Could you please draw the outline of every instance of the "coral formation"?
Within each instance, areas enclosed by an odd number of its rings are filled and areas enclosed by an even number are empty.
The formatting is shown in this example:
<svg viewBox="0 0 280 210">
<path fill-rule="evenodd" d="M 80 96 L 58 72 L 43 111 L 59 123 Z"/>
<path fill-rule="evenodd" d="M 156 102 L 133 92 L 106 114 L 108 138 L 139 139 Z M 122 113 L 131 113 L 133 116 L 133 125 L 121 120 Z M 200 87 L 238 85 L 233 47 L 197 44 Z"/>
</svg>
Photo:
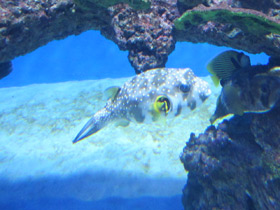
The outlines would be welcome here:
<svg viewBox="0 0 280 210">
<path fill-rule="evenodd" d="M 148 0 L 102 0 L 104 1 L 96 0 L 73 0 L 74 2 L 85 9 L 90 10 L 96 5 L 100 5 L 102 7 L 107 8 L 114 5 L 121 3 L 125 3 L 127 4 L 134 9 L 138 10 L 139 9 L 148 9 L 150 6 L 150 1 Z"/>
<path fill-rule="evenodd" d="M 280 209 L 279 197 L 280 181 L 279 143 L 280 127 L 278 122 L 280 118 L 279 109 L 276 109 L 264 114 L 246 114 L 241 117 L 235 117 L 228 121 L 224 121 L 216 128 L 213 126 L 208 127 L 205 132 L 197 137 L 192 134 L 181 156 L 181 160 L 184 164 L 185 169 L 189 172 L 188 182 L 183 191 L 183 202 L 185 209 Z"/>
<path fill-rule="evenodd" d="M 57 39 L 62 39 L 72 34 L 77 35 L 84 31 L 91 29 L 99 30 L 107 26 L 110 21 L 110 16 L 106 9 L 97 5 L 94 7 L 94 11 L 88 12 L 86 13 L 80 9 L 70 0 L 58 0 L 60 1 L 44 0 L 39 1 L 37 0 L 17 0 L 15 1 L 0 1 L 0 61 L 2 62 L 11 60 L 16 57 L 30 52 L 41 46 L 46 44 L 51 41 Z"/>
<path fill-rule="evenodd" d="M 116 42 L 120 48 L 120 49 L 129 51 L 129 60 L 131 64 L 135 69 L 137 73 L 153 68 L 162 67 L 165 65 L 168 55 L 175 49 L 175 41 L 172 33 L 173 27 L 173 23 L 172 23 L 177 16 L 176 4 L 174 0 L 170 0 L 165 3 L 159 4 L 152 4 L 150 11 L 137 11 L 132 9 L 126 5 L 118 5 L 108 8 L 112 17 L 112 25 L 114 33 L 108 32 L 110 33 L 104 32 L 105 35 Z"/>
<path fill-rule="evenodd" d="M 264 13 L 261 11 L 250 9 L 238 8 L 234 8 L 226 4 L 206 6 L 202 5 L 202 4 L 192 9 L 185 11 L 183 15 L 175 21 L 176 33 L 176 37 L 178 41 L 205 42 L 217 45 L 221 45 L 243 50 L 252 53 L 257 53 L 264 52 L 269 55 L 276 56 L 279 52 L 279 40 L 275 37 L 278 37 L 280 32 L 279 19 L 277 16 L 270 13 Z"/>
</svg>

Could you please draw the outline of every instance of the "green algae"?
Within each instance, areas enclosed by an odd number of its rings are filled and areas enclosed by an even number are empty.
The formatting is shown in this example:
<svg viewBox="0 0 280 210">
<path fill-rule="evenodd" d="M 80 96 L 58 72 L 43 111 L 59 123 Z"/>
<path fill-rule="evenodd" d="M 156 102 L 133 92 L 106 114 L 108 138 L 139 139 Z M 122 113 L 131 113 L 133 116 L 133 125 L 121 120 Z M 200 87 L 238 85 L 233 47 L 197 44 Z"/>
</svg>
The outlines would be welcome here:
<svg viewBox="0 0 280 210">
<path fill-rule="evenodd" d="M 232 11 L 228 9 L 215 9 L 211 10 L 199 10 L 187 11 L 179 18 L 174 22 L 176 29 L 181 30 L 185 30 L 187 25 L 193 25 L 197 26 L 201 24 L 205 23 L 209 21 L 213 21 L 221 23 L 230 23 L 235 25 L 245 32 L 250 33 L 256 35 L 263 35 L 272 33 L 276 34 L 280 34 L 280 24 L 269 19 L 264 16 L 259 15 L 244 11 Z"/>
<path fill-rule="evenodd" d="M 121 3 L 125 3 L 127 4 L 134 9 L 138 10 L 141 9 L 146 9 L 150 8 L 150 1 L 148 0 L 101 0 L 103 1 L 97 0 L 74 0 L 75 3 L 84 9 L 91 10 L 92 8 L 93 7 L 97 5 L 104 8 L 107 8 L 114 5 Z"/>
</svg>

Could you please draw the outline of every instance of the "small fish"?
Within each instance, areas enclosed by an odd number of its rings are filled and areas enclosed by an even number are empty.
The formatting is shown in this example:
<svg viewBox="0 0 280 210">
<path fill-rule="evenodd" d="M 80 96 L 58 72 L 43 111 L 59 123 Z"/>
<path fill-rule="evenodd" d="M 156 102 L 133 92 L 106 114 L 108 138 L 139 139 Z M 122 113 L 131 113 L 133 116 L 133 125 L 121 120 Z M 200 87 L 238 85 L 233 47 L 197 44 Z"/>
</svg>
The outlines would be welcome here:
<svg viewBox="0 0 280 210">
<path fill-rule="evenodd" d="M 211 116 L 210 121 L 212 125 L 217 119 L 222 118 L 230 114 L 242 115 L 245 113 L 249 112 L 253 113 L 266 112 L 279 105 L 280 99 L 280 67 L 273 67 L 272 69 L 270 65 L 247 65 L 247 66 L 236 69 L 229 74 L 225 73 L 220 73 L 217 78 L 221 81 L 222 89 L 217 101 L 215 113 Z M 232 66 L 232 60 L 228 60 L 231 64 L 226 64 L 225 66 Z M 225 67 L 223 71 L 227 71 L 227 68 Z M 223 76 L 227 77 L 224 80 Z M 222 69 L 221 67 L 218 68 Z"/>
<path fill-rule="evenodd" d="M 211 92 L 208 83 L 195 76 L 192 70 L 188 68 L 181 69 L 169 68 L 158 68 L 149 70 L 134 77 L 129 81 L 125 83 L 122 87 L 114 87 L 106 90 L 107 95 L 110 97 L 104 108 L 95 113 L 78 134 L 73 141 L 73 144 L 95 133 L 110 123 L 120 121 L 120 122 L 129 122 L 123 124 L 127 125 L 131 121 L 135 121 L 139 123 L 157 121 L 162 118 L 176 117 L 180 114 L 189 110 L 193 110 L 210 96 Z"/>
<path fill-rule="evenodd" d="M 213 75 L 211 77 L 213 81 L 215 86 L 218 86 L 220 81 L 223 83 L 230 79 L 232 77 L 233 73 L 243 68 L 246 68 L 251 66 L 250 58 L 248 56 L 241 52 L 237 52 L 232 50 L 228 50 L 228 51 L 223 52 L 218 55 L 213 59 L 211 60 L 207 66 L 207 70 Z"/>
<path fill-rule="evenodd" d="M 12 63 L 13 62 L 10 61 L 6 62 L 0 63 L 0 79 L 4 78 L 5 77 L 11 73 L 12 69 Z"/>
</svg>

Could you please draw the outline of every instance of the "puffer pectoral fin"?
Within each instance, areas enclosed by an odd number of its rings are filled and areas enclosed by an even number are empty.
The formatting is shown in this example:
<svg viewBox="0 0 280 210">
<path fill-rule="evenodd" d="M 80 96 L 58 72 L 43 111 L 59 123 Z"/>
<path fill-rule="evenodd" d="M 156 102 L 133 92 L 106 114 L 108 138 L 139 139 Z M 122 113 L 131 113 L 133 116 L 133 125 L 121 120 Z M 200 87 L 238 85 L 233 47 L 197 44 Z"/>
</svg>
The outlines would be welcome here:
<svg viewBox="0 0 280 210">
<path fill-rule="evenodd" d="M 115 125 L 118 127 L 118 126 L 125 127 L 129 126 L 130 122 L 131 121 L 124 119 L 120 119 L 122 120 L 118 120 Z"/>
<path fill-rule="evenodd" d="M 120 91 L 121 89 L 121 88 L 117 86 L 113 86 L 108 88 L 104 91 L 105 96 L 107 100 L 111 99 L 112 101 L 115 100 L 115 99 Z"/>
<path fill-rule="evenodd" d="M 161 114 L 156 112 L 153 108 L 151 111 L 152 119 L 152 121 L 155 122 L 159 120 L 161 116 Z"/>
</svg>

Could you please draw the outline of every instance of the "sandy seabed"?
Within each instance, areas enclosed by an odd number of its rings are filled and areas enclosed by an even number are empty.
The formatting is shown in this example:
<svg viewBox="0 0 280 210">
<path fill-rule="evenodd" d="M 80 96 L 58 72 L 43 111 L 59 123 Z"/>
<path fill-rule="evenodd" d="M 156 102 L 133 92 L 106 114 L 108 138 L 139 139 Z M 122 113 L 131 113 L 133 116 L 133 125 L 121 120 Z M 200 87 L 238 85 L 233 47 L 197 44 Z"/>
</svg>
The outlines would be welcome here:
<svg viewBox="0 0 280 210">
<path fill-rule="evenodd" d="M 187 115 L 177 117 L 164 123 L 160 122 L 148 124 L 140 124 L 132 123 L 127 127 L 117 127 L 112 123 L 94 135 L 76 144 L 72 144 L 72 140 L 83 126 L 94 113 L 104 106 L 106 102 L 103 95 L 104 90 L 108 87 L 117 85 L 121 86 L 129 78 L 108 79 L 47 84 L 36 84 L 23 87 L 0 88 L 0 166 L 0 204 L 13 200 L 32 200 L 48 198 L 63 199 L 75 199 L 85 201 L 95 201 L 114 197 L 135 199 L 142 196 L 169 197 L 180 195 L 187 178 L 187 174 L 178 158 L 191 132 L 199 134 L 209 125 L 209 118 L 214 111 L 219 88 L 211 87 L 213 93 L 205 103 Z M 205 80 L 212 84 L 209 76 Z"/>
</svg>

